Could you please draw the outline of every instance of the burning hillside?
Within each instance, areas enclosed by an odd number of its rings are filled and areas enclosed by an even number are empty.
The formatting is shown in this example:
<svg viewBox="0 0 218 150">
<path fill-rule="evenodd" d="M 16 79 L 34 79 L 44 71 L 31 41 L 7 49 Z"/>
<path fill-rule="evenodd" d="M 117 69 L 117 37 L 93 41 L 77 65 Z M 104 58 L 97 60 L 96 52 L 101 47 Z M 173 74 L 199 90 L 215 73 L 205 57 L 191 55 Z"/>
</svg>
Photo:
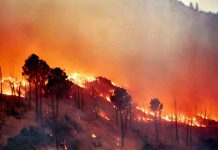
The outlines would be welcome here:
<svg viewBox="0 0 218 150">
<path fill-rule="evenodd" d="M 78 73 L 72 73 L 68 75 L 60 68 L 50 68 L 48 63 L 33 53 L 25 62 L 23 67 L 22 80 L 15 79 L 11 77 L 1 79 L 1 110 L 0 114 L 2 130 L 0 136 L 2 136 L 2 141 L 0 140 L 4 150 L 8 150 L 16 148 L 20 143 L 24 142 L 23 139 L 28 138 L 26 147 L 22 147 L 21 150 L 32 149 L 39 147 L 45 147 L 55 149 L 61 148 L 66 150 L 77 149 L 99 148 L 106 149 L 124 148 L 131 149 L 143 147 L 136 139 L 145 143 L 145 147 L 149 146 L 153 149 L 167 149 L 174 147 L 177 149 L 184 149 L 192 147 L 197 148 L 202 133 L 211 129 L 216 130 L 217 126 L 217 122 L 209 119 L 206 113 L 202 114 L 197 113 L 190 116 L 179 112 L 175 102 L 175 112 L 168 114 L 164 104 L 157 98 L 153 98 L 146 106 L 140 105 L 134 101 L 134 98 L 128 90 L 116 84 L 112 81 L 102 76 L 96 77 Z M 11 123 L 9 117 L 14 117 L 16 123 L 20 118 L 23 122 L 19 127 L 20 133 L 16 136 L 12 138 L 8 137 L 13 133 L 9 134 L 5 133 Z M 149 132 L 150 145 L 148 140 L 142 141 L 142 137 Z M 32 140 L 35 134 L 39 138 L 45 138 L 45 140 Z M 171 135 L 169 139 L 164 139 L 163 136 L 169 136 L 169 126 Z M 143 131 L 145 125 L 150 131 Z M 85 145 L 80 145 L 75 141 L 79 141 Z M 84 140 L 84 136 L 89 137 L 88 140 Z M 163 140 L 166 144 L 161 146 Z M 74 114 L 70 116 L 72 109 Z M 12 131 L 18 133 L 17 129 Z M 143 133 L 136 132 L 138 130 Z M 185 135 L 183 131 L 187 131 Z M 30 127 L 28 122 L 31 122 Z"/>
<path fill-rule="evenodd" d="M 218 55 L 218 14 L 202 11 L 201 6 L 191 0 L 189 5 L 181 0 L 98 0 L 52 0 L 22 0 L 18 1 L 8 0 L 0 0 L 0 135 L 0 149 L 7 150 L 107 150 L 119 149 L 130 150 L 210 150 L 218 149 L 218 75 L 217 61 Z"/>
</svg>

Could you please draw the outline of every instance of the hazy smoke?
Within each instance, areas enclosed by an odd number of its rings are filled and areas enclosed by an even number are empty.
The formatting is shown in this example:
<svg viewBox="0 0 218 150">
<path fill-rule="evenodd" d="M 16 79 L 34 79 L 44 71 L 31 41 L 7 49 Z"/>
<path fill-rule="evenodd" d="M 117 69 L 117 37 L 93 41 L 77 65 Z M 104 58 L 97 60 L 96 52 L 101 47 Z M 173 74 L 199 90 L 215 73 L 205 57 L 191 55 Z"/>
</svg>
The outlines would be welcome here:
<svg viewBox="0 0 218 150">
<path fill-rule="evenodd" d="M 21 72 L 21 66 L 28 55 L 34 52 L 47 61 L 52 66 L 59 66 L 69 71 L 76 71 L 105 76 L 122 85 L 127 88 L 136 100 L 147 105 L 152 97 L 159 97 L 164 103 L 167 108 L 173 108 L 174 100 L 176 98 L 180 110 L 194 113 L 194 106 L 196 103 L 198 112 L 205 109 L 211 110 L 211 104 L 213 105 L 211 113 L 215 114 L 214 104 L 218 104 L 217 100 L 218 92 L 218 65 L 217 61 L 218 55 L 218 16 L 200 13 L 183 6 L 180 2 L 169 0 L 107 0 L 103 1 L 97 0 L 66 0 L 62 1 L 56 0 L 51 1 L 47 0 L 29 1 L 31 0 L 0 0 L 0 50 L 1 48 L 0 62 L 5 70 L 5 74 L 10 74 L 13 64 L 15 67 L 15 72 Z"/>
</svg>

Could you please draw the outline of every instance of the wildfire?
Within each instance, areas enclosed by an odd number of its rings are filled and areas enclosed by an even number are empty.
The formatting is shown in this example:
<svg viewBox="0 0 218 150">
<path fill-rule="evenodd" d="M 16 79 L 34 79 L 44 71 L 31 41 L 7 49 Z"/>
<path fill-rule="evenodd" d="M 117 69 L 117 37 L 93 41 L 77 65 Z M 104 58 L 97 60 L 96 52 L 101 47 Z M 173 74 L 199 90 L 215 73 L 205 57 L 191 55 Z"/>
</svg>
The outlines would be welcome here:
<svg viewBox="0 0 218 150">
<path fill-rule="evenodd" d="M 95 77 L 86 75 L 84 74 L 73 72 L 75 73 L 71 73 L 68 77 L 68 79 L 72 81 L 79 86 L 84 88 L 85 86 L 86 88 L 86 83 L 89 82 L 95 81 Z"/>
<path fill-rule="evenodd" d="M 177 118 L 177 122 L 183 124 L 189 124 L 190 126 L 201 127 L 206 127 L 206 125 L 201 123 L 201 122 L 194 117 L 189 117 L 183 114 L 177 114 L 177 116 L 173 114 L 169 114 L 165 115 L 162 115 L 161 118 L 166 121 L 169 122 L 173 121 L 174 122 L 175 122 Z M 139 106 L 137 106 L 136 109 L 137 109 L 143 113 L 147 116 L 149 115 L 154 117 L 155 116 L 153 112 L 150 112 Z M 141 116 L 137 116 L 136 120 L 137 119 L 139 121 L 143 121 L 145 122 L 152 121 L 152 119 L 148 117 Z M 198 116 L 202 116 L 204 115 L 200 115 Z M 206 116 L 205 120 L 207 118 Z"/>
<path fill-rule="evenodd" d="M 13 91 L 14 91 L 14 95 L 18 96 L 18 90 L 20 86 L 21 93 L 21 97 L 25 97 L 24 89 L 27 84 L 25 80 L 22 79 L 22 80 L 15 79 L 11 77 L 6 77 L 2 79 L 2 84 L 3 88 L 2 90 L 3 94 L 8 95 L 13 95 Z"/>
</svg>

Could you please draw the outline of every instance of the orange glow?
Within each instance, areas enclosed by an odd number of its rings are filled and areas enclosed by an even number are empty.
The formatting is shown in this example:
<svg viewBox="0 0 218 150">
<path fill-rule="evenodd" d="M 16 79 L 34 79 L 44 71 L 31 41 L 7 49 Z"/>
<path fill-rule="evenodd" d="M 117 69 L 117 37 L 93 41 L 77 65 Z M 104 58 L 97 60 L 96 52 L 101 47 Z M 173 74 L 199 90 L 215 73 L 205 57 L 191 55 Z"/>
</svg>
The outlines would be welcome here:
<svg viewBox="0 0 218 150">
<path fill-rule="evenodd" d="M 179 114 L 178 112 L 177 117 L 177 122 L 181 124 L 188 124 L 192 126 L 199 127 L 205 127 L 207 126 L 203 123 L 202 123 L 194 117 L 189 117 L 183 114 Z M 151 121 L 154 120 L 147 116 L 151 115 L 150 116 L 154 117 L 154 113 L 150 111 L 144 109 L 143 107 L 137 106 L 136 109 L 140 111 L 148 117 L 140 116 L 139 114 L 136 119 L 138 121 L 142 121 L 146 122 Z M 173 121 L 174 123 L 176 120 L 176 116 L 173 114 L 167 114 L 165 115 L 161 115 L 161 118 L 166 121 L 169 122 Z M 205 116 L 201 115 L 199 115 L 203 117 L 202 118 Z M 204 118 L 207 119 L 207 118 L 208 117 Z M 158 115 L 157 116 L 158 118 Z"/>
<path fill-rule="evenodd" d="M 97 137 L 93 132 L 91 135 L 92 138 L 96 138 Z"/>
<path fill-rule="evenodd" d="M 107 96 L 106 99 L 108 102 L 111 102 L 110 97 Z"/>
<path fill-rule="evenodd" d="M 101 111 L 97 114 L 100 116 L 104 119 L 108 121 L 111 119 L 106 115 L 106 113 L 102 111 Z"/>
<path fill-rule="evenodd" d="M 86 88 L 86 83 L 89 82 L 91 82 L 95 80 L 95 77 L 86 75 L 87 74 L 83 74 L 74 72 L 75 73 L 70 73 L 68 77 L 69 81 L 70 80 L 79 86 L 84 88 L 85 86 Z"/>
<path fill-rule="evenodd" d="M 15 88 L 14 89 L 15 95 L 17 96 L 19 95 L 18 93 L 18 89 L 20 85 L 21 94 L 21 97 L 25 97 L 25 93 L 24 89 L 27 84 L 25 80 L 22 79 L 22 80 L 15 79 L 11 77 L 4 77 L 2 81 L 3 87 L 3 94 L 8 95 L 12 95 L 12 91 L 11 87 Z"/>
</svg>

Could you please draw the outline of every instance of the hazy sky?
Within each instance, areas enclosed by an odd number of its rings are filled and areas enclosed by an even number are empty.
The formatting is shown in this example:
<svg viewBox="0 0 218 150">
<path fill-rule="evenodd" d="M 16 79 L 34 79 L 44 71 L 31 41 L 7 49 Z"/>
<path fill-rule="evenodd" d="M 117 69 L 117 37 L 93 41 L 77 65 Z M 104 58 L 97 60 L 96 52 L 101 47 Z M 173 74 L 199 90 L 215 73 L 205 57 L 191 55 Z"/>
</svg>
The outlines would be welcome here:
<svg viewBox="0 0 218 150">
<path fill-rule="evenodd" d="M 218 12 L 218 0 L 179 0 L 185 3 L 187 5 L 189 5 L 190 1 L 192 1 L 195 7 L 195 3 L 198 2 L 199 6 L 200 9 L 206 11 L 210 11 L 215 13 Z"/>
</svg>

